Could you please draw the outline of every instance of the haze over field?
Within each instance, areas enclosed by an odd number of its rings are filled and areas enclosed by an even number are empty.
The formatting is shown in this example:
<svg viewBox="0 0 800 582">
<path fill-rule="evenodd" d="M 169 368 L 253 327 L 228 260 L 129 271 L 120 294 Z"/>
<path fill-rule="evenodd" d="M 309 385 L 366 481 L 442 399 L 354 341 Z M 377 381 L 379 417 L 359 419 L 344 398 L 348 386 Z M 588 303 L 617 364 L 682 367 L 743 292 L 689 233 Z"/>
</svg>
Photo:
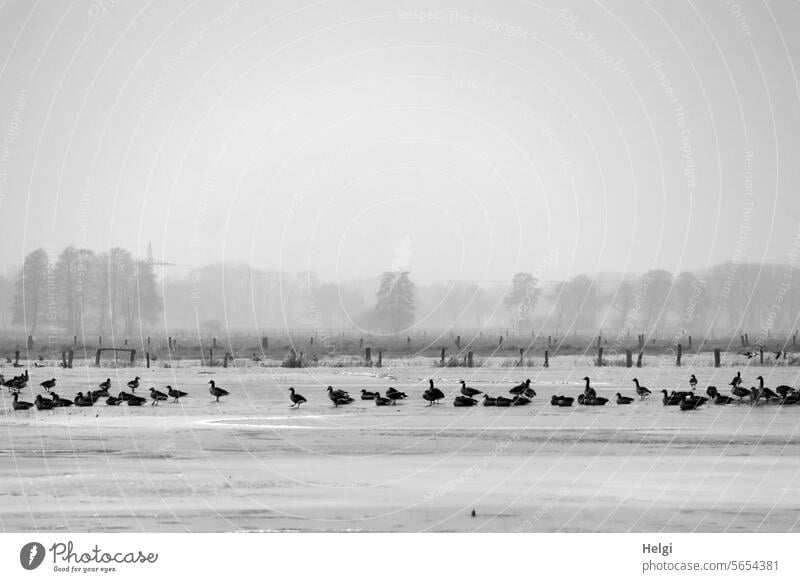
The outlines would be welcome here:
<svg viewBox="0 0 800 582">
<path fill-rule="evenodd" d="M 800 41 L 787 27 L 800 19 L 798 3 L 554 3 L 493 3 L 485 1 L 389 2 L 180 2 L 162 6 L 117 2 L 45 5 L 13 0 L 0 7 L 0 210 L 4 218 L 0 271 L 20 266 L 25 255 L 39 246 L 54 253 L 71 244 L 98 252 L 118 245 L 141 257 L 150 241 L 155 255 L 186 270 L 221 261 L 245 262 L 258 269 L 316 272 L 322 280 L 340 282 L 393 270 L 410 270 L 418 281 L 466 280 L 505 284 L 513 273 L 541 270 L 540 279 L 556 280 L 608 270 L 640 274 L 654 268 L 697 271 L 725 261 L 786 264 L 799 231 L 800 122 L 796 63 Z"/>
</svg>

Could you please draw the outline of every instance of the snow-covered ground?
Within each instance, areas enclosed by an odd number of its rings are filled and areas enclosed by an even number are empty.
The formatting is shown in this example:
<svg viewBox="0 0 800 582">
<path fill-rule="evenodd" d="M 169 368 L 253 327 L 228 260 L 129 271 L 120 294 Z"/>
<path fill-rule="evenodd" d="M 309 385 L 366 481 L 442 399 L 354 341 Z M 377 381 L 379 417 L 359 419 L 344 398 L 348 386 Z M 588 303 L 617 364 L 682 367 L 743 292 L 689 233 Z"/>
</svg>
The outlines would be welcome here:
<svg viewBox="0 0 800 582">
<path fill-rule="evenodd" d="M 142 376 L 142 395 L 151 385 L 163 390 L 167 383 L 191 394 L 179 404 L 110 407 L 101 402 L 91 408 L 14 412 L 6 389 L 0 399 L 0 531 L 237 531 L 242 530 L 329 531 L 800 531 L 800 406 L 708 405 L 691 413 L 662 405 L 659 398 L 626 406 L 556 408 L 549 405 L 550 394 L 578 395 L 588 374 L 601 396 L 633 395 L 633 376 L 652 389 L 688 389 L 688 374 L 696 373 L 702 390 L 714 383 L 724 392 L 737 367 L 709 368 L 707 357 L 685 367 L 595 368 L 584 358 L 554 358 L 551 368 L 436 368 L 420 362 L 393 361 L 382 369 L 325 367 L 296 370 L 250 366 L 236 369 L 190 367 L 35 369 L 23 399 L 32 400 L 41 381 L 55 375 L 58 393 L 69 398 L 111 376 L 116 394 L 133 375 Z M 431 408 L 420 397 L 430 377 L 449 395 L 458 393 L 458 379 L 496 396 L 528 377 L 539 395 L 531 406 L 454 408 L 449 400 Z M 410 396 L 397 406 L 377 407 L 370 400 L 335 409 L 326 394 L 328 384 L 358 394 L 362 388 L 382 391 L 393 385 Z M 798 385 L 798 368 L 740 367 L 748 388 L 763 374 L 768 386 Z M 232 393 L 217 405 L 207 391 L 211 378 Z M 293 386 L 309 400 L 300 410 L 289 409 L 288 386 Z"/>
</svg>

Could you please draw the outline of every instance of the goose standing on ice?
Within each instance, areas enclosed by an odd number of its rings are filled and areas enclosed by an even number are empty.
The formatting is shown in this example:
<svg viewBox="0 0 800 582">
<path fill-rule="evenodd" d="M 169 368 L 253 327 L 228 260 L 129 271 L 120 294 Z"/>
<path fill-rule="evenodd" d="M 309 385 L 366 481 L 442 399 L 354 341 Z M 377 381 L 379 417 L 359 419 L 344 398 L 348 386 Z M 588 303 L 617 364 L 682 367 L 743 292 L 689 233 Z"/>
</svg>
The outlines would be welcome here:
<svg viewBox="0 0 800 582">
<path fill-rule="evenodd" d="M 128 388 L 130 388 L 133 393 L 135 393 L 135 389 L 139 387 L 140 383 L 140 377 L 136 376 L 135 378 L 127 383 Z"/>
<path fill-rule="evenodd" d="M 689 382 L 691 389 L 691 390 L 695 390 L 696 387 L 698 383 L 698 381 L 695 375 L 693 373 L 690 378 Z"/>
<path fill-rule="evenodd" d="M 643 400 L 650 395 L 651 395 L 651 391 L 646 387 L 640 385 L 638 378 L 632 378 L 635 385 L 635 390 L 636 394 L 640 397 L 640 400 Z"/>
<path fill-rule="evenodd" d="M 188 396 L 188 393 L 186 392 L 173 389 L 171 385 L 168 385 L 167 388 L 169 397 L 172 398 L 174 403 L 177 403 L 181 397 L 182 398 Z"/>
<path fill-rule="evenodd" d="M 57 379 L 53 378 L 52 379 L 44 381 L 39 385 L 44 388 L 46 392 L 50 392 L 50 389 L 54 388 L 56 385 L 56 380 Z"/>
<path fill-rule="evenodd" d="M 215 397 L 217 403 L 220 397 L 228 396 L 229 392 L 223 388 L 217 387 L 214 380 L 210 380 L 209 383 L 210 384 L 209 391 L 211 395 Z"/>
<path fill-rule="evenodd" d="M 158 405 L 158 401 L 166 401 L 168 398 L 167 394 L 157 390 L 151 386 L 150 391 L 150 396 L 152 400 L 151 405 Z"/>
<path fill-rule="evenodd" d="M 106 380 L 98 385 L 102 390 L 106 390 L 110 389 L 111 385 L 111 381 L 109 377 Z"/>
<path fill-rule="evenodd" d="M 526 381 L 513 387 L 509 391 L 510 393 L 516 395 L 523 394 L 524 391 L 529 388 L 531 380 L 526 378 Z"/>
<path fill-rule="evenodd" d="M 729 384 L 731 386 L 735 388 L 739 387 L 741 385 L 742 381 L 741 374 L 738 370 L 736 375 Z"/>
<path fill-rule="evenodd" d="M 306 398 L 301 395 L 296 393 L 294 387 L 290 387 L 289 391 L 290 393 L 290 399 L 293 403 L 291 407 L 295 407 L 299 408 L 301 404 L 307 402 Z"/>
</svg>

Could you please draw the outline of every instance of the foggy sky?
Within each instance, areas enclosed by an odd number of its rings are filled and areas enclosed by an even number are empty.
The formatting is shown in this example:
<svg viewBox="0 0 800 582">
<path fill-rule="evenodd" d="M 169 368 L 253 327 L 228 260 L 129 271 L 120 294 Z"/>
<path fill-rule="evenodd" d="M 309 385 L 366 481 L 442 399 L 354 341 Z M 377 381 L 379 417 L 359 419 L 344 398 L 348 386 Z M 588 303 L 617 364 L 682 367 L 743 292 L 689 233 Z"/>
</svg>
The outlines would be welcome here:
<svg viewBox="0 0 800 582">
<path fill-rule="evenodd" d="M 532 271 L 544 280 L 602 271 L 691 270 L 728 260 L 786 263 L 800 230 L 800 92 L 798 81 L 800 6 L 797 2 L 501 2 L 207 2 L 142 3 L 118 0 L 37 3 L 15 0 L 0 2 L 0 271 L 21 263 L 26 253 L 41 245 L 53 255 L 69 244 L 98 251 L 119 245 L 143 256 L 150 241 L 156 255 L 185 269 L 228 259 L 287 271 L 316 270 L 323 279 L 349 279 L 397 269 L 410 270 L 418 280 L 464 279 L 506 282 L 515 271 Z"/>
</svg>

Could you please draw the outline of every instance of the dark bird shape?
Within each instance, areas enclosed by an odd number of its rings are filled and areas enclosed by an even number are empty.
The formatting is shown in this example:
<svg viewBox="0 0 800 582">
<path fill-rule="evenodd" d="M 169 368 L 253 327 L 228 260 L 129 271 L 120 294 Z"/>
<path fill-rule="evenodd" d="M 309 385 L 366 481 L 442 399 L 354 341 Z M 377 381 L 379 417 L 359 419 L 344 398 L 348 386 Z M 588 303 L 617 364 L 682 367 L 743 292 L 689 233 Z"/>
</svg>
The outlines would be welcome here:
<svg viewBox="0 0 800 582">
<path fill-rule="evenodd" d="M 523 391 L 522 396 L 530 400 L 532 400 L 537 394 L 533 388 L 528 387 Z"/>
<path fill-rule="evenodd" d="M 595 390 L 590 385 L 590 377 L 584 377 L 583 379 L 585 382 L 584 395 L 589 398 L 595 398 L 597 395 Z"/>
<path fill-rule="evenodd" d="M 253 353 L 251 358 L 253 362 L 261 362 L 261 358 L 254 353 Z"/>
<path fill-rule="evenodd" d="M 294 387 L 290 387 L 289 391 L 290 393 L 290 400 L 293 402 L 292 407 L 296 407 L 299 408 L 301 404 L 307 402 L 306 398 L 299 394 L 295 391 Z"/>
<path fill-rule="evenodd" d="M 714 403 L 718 405 L 726 405 L 735 402 L 735 399 L 732 397 L 720 394 L 716 394 L 713 398 Z"/>
<path fill-rule="evenodd" d="M 396 403 L 394 402 L 396 401 L 392 399 L 387 397 L 382 397 L 378 391 L 376 398 L 374 399 L 375 401 L 376 406 L 385 406 Z"/>
<path fill-rule="evenodd" d="M 662 400 L 663 405 L 668 406 L 675 406 L 680 404 L 682 398 L 674 392 L 671 394 L 668 393 L 667 390 L 660 390 L 663 395 Z"/>
<path fill-rule="evenodd" d="M 394 401 L 407 398 L 407 394 L 392 387 L 389 387 L 386 392 L 386 397 L 387 397 Z"/>
<path fill-rule="evenodd" d="M 469 398 L 471 398 L 479 394 L 483 393 L 482 391 L 471 387 L 466 386 L 466 382 L 460 379 L 461 387 L 461 394 Z"/>
<path fill-rule="evenodd" d="M 217 387 L 214 380 L 210 380 L 209 383 L 210 384 L 209 391 L 211 395 L 215 397 L 217 403 L 220 397 L 228 396 L 229 392 L 223 388 Z"/>
<path fill-rule="evenodd" d="M 168 392 L 168 396 L 173 399 L 173 402 L 177 403 L 181 397 L 182 398 L 188 396 L 188 393 L 184 391 L 180 391 L 172 388 L 172 386 L 168 384 L 167 388 Z"/>
<path fill-rule="evenodd" d="M 636 394 L 640 397 L 640 400 L 644 400 L 647 397 L 653 392 L 646 387 L 640 385 L 638 378 L 632 378 L 635 385 L 635 390 Z"/>
<path fill-rule="evenodd" d="M 157 405 L 159 401 L 164 401 L 168 399 L 167 394 L 157 390 L 151 386 L 150 391 L 150 396 L 152 400 L 151 405 Z"/>
<path fill-rule="evenodd" d="M 781 397 L 785 399 L 790 395 L 795 393 L 797 391 L 793 387 L 786 385 L 779 385 L 775 390 Z"/>
<path fill-rule="evenodd" d="M 105 389 L 95 390 L 88 393 L 87 392 L 87 396 L 89 396 L 95 401 L 102 397 L 106 397 L 110 395 L 108 389 L 104 388 Z"/>
<path fill-rule="evenodd" d="M 509 391 L 511 394 L 518 395 L 522 394 L 530 385 L 530 379 L 526 379 L 526 381 L 511 388 Z"/>
<path fill-rule="evenodd" d="M 94 402 L 90 395 L 86 396 L 81 392 L 78 392 L 75 397 L 74 402 L 75 406 L 80 407 L 86 407 L 93 406 Z"/>
<path fill-rule="evenodd" d="M 373 400 L 379 396 L 381 394 L 378 392 L 371 392 L 364 389 L 362 389 L 361 392 L 361 400 Z"/>
<path fill-rule="evenodd" d="M 457 395 L 454 400 L 453 405 L 457 407 L 469 407 L 474 406 L 478 403 L 476 400 L 470 397 L 462 395 Z"/>
<path fill-rule="evenodd" d="M 751 392 L 747 389 L 739 386 L 734 386 L 731 390 L 732 394 L 738 398 L 740 403 L 745 396 L 750 396 Z"/>
<path fill-rule="evenodd" d="M 486 406 L 496 406 L 496 398 L 491 397 L 487 394 L 485 394 L 483 398 L 483 405 Z"/>
<path fill-rule="evenodd" d="M 608 399 L 603 397 L 592 396 L 584 394 L 580 394 L 578 397 L 578 402 L 580 405 L 591 406 L 604 406 L 608 401 Z"/>
<path fill-rule="evenodd" d="M 46 399 L 40 394 L 38 394 L 35 399 L 35 405 L 38 410 L 51 410 L 56 406 L 54 402 L 50 399 Z"/>
<path fill-rule="evenodd" d="M 764 378 L 761 376 L 756 377 L 759 381 L 759 389 L 760 396 L 765 398 L 767 400 L 779 400 L 780 396 L 775 392 L 768 388 L 764 386 Z"/>
<path fill-rule="evenodd" d="M 616 403 L 619 405 L 625 405 L 630 404 L 635 400 L 631 397 L 622 396 L 620 393 L 616 393 Z"/>
<path fill-rule="evenodd" d="M 756 356 L 755 352 L 749 351 L 745 351 L 743 352 L 739 352 L 740 355 L 745 356 L 748 360 Z"/>
<path fill-rule="evenodd" d="M 527 405 L 531 403 L 531 400 L 523 395 L 516 395 L 512 400 L 512 406 L 522 406 Z"/>
<path fill-rule="evenodd" d="M 689 382 L 691 389 L 691 390 L 695 390 L 696 387 L 698 383 L 698 381 L 695 375 L 693 373 L 690 378 Z"/>
<path fill-rule="evenodd" d="M 434 386 L 434 382 L 431 378 L 429 381 L 429 387 L 423 394 L 423 398 L 430 403 L 429 406 L 435 403 L 438 404 L 440 400 L 444 399 L 445 397 L 444 393 L 439 389 Z"/>
<path fill-rule="evenodd" d="M 327 389 L 330 400 L 334 403 L 335 407 L 352 403 L 353 401 L 352 397 L 346 391 L 340 390 L 335 390 L 329 385 Z"/>
<path fill-rule="evenodd" d="M 510 407 L 512 404 L 512 399 L 501 396 L 496 397 L 496 406 L 499 407 Z"/>
<path fill-rule="evenodd" d="M 109 377 L 106 380 L 98 385 L 101 389 L 106 390 L 110 389 L 111 385 L 111 381 Z"/>
<path fill-rule="evenodd" d="M 710 385 L 712 386 L 708 386 L 706 390 L 706 394 L 711 398 L 716 398 L 719 394 L 718 390 L 716 386 Z"/>
<path fill-rule="evenodd" d="M 56 380 L 57 379 L 53 378 L 52 379 L 41 382 L 40 385 L 42 387 L 48 392 L 54 387 L 56 386 Z"/>
<path fill-rule="evenodd" d="M 110 396 L 106 398 L 106 404 L 110 406 L 118 406 L 123 400 L 118 397 Z"/>
<path fill-rule="evenodd" d="M 135 389 L 139 387 L 140 383 L 140 381 L 139 383 L 140 377 L 136 376 L 135 378 L 127 383 L 127 387 L 131 389 L 131 391 L 135 393 Z"/>
<path fill-rule="evenodd" d="M 55 392 L 50 392 L 50 396 L 56 407 L 68 407 L 73 405 L 73 401 L 68 399 L 62 398 Z"/>
<path fill-rule="evenodd" d="M 792 405 L 800 403 L 800 393 L 794 392 L 789 394 L 778 403 L 784 405 Z"/>
<path fill-rule="evenodd" d="M 729 384 L 730 386 L 734 387 L 738 387 L 740 386 L 742 382 L 741 374 L 738 370 L 737 373 Z"/>
<path fill-rule="evenodd" d="M 13 401 L 12 406 L 15 411 L 26 410 L 30 409 L 34 404 L 29 402 L 19 400 L 19 393 L 14 392 Z"/>
<path fill-rule="evenodd" d="M 125 401 L 128 406 L 134 406 L 138 407 L 143 405 L 146 401 L 146 398 L 139 396 L 131 394 Z"/>
<path fill-rule="evenodd" d="M 569 397 L 561 395 L 553 395 L 551 398 L 551 405 L 556 406 L 565 407 L 569 407 L 573 405 L 574 399 L 573 397 Z"/>
<path fill-rule="evenodd" d="M 701 406 L 709 400 L 705 397 L 701 396 L 691 396 L 682 398 L 679 404 L 679 408 L 684 411 L 689 410 L 695 410 Z"/>
</svg>

